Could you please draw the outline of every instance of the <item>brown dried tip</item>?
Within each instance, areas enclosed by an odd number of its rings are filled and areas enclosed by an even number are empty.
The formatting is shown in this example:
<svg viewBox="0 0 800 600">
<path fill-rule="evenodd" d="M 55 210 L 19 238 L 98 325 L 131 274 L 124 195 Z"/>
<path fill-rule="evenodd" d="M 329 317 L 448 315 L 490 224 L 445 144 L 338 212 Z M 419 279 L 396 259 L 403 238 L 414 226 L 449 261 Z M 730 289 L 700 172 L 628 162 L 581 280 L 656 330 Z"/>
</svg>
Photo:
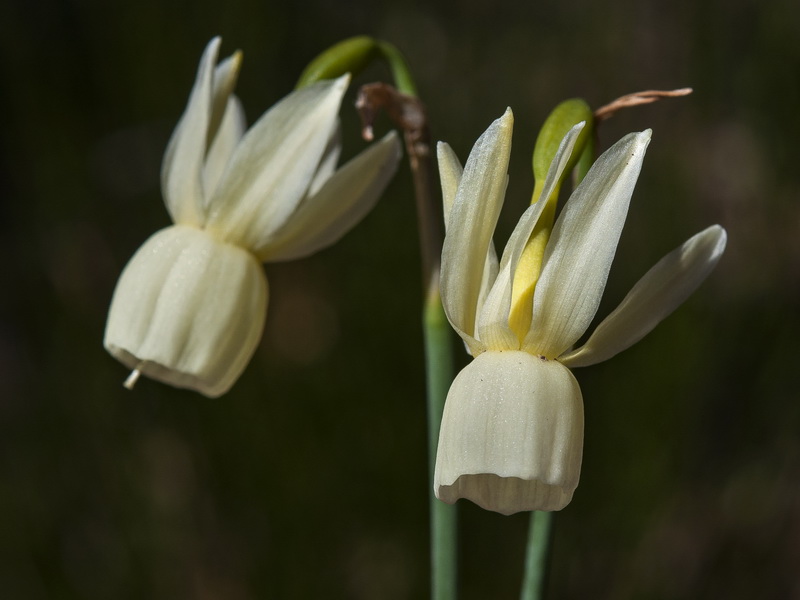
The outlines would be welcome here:
<svg viewBox="0 0 800 600">
<path fill-rule="evenodd" d="M 356 108 L 360 115 L 362 123 L 362 136 L 367 141 L 371 141 L 374 136 L 372 126 L 379 111 L 383 109 L 395 125 L 403 131 L 406 137 L 407 143 L 413 143 L 425 139 L 427 135 L 427 123 L 424 106 L 418 98 L 401 93 L 391 86 L 383 83 L 366 84 L 360 88 L 356 103 Z"/>
<path fill-rule="evenodd" d="M 599 121 L 605 120 L 611 117 L 618 111 L 624 108 L 651 103 L 663 98 L 677 97 L 689 95 L 693 91 L 692 88 L 681 88 L 674 90 L 667 91 L 655 90 L 648 90 L 625 95 L 595 110 L 594 113 L 595 119 Z"/>
<path fill-rule="evenodd" d="M 436 199 L 435 168 L 432 161 L 430 138 L 425 107 L 419 98 L 400 92 L 392 86 L 384 83 L 370 83 L 362 86 L 359 91 L 356 106 L 361 118 L 362 126 L 362 136 L 369 142 L 373 137 L 373 124 L 378 113 L 383 110 L 396 127 L 402 130 L 415 188 L 423 266 L 423 285 L 430 290 L 438 290 L 438 273 L 442 244 L 442 228 L 441 202 Z"/>
</svg>

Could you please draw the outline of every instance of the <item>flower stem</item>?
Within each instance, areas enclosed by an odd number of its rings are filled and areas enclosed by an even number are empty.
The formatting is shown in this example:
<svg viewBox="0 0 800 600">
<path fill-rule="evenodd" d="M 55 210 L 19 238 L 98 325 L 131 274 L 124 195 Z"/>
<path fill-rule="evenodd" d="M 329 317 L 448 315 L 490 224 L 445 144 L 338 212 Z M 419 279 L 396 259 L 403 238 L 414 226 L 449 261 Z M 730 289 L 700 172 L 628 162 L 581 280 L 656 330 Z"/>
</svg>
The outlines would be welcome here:
<svg viewBox="0 0 800 600">
<path fill-rule="evenodd" d="M 413 94 L 413 83 L 407 73 L 398 74 L 404 70 L 402 58 L 393 47 L 385 46 L 382 51 L 393 56 L 395 77 L 404 87 L 406 91 L 381 83 L 364 85 L 360 90 L 356 105 L 360 113 L 365 137 L 371 137 L 373 120 L 379 110 L 384 110 L 391 120 L 403 131 L 415 192 L 422 262 L 423 288 L 425 292 L 423 312 L 423 330 L 425 349 L 428 423 L 430 532 L 431 552 L 431 599 L 436 600 L 455 600 L 457 583 L 457 507 L 440 502 L 432 493 L 435 459 L 444 404 L 453 376 L 452 334 L 443 310 L 439 288 L 439 275 L 443 233 L 443 221 L 440 202 L 434 190 L 435 171 L 425 108 L 421 101 Z"/>
<path fill-rule="evenodd" d="M 549 547 L 552 536 L 552 512 L 544 511 L 533 511 L 530 520 L 524 578 L 521 596 L 521 600 L 541 600 L 544 596 L 544 585 L 546 577 L 546 569 L 548 562 Z"/>
<path fill-rule="evenodd" d="M 383 58 L 388 64 L 393 76 L 395 86 L 401 93 L 412 96 L 417 96 L 416 87 L 404 56 L 395 46 L 385 41 L 382 41 L 377 44 Z"/>
<path fill-rule="evenodd" d="M 456 599 L 457 559 L 457 507 L 440 501 L 432 494 L 435 460 L 444 403 L 452 379 L 453 363 L 450 328 L 443 310 L 438 290 L 438 283 L 433 283 L 424 306 L 424 335 L 427 379 L 428 444 L 429 458 L 429 486 L 431 565 L 431 599 L 436 600 L 452 600 Z"/>
</svg>

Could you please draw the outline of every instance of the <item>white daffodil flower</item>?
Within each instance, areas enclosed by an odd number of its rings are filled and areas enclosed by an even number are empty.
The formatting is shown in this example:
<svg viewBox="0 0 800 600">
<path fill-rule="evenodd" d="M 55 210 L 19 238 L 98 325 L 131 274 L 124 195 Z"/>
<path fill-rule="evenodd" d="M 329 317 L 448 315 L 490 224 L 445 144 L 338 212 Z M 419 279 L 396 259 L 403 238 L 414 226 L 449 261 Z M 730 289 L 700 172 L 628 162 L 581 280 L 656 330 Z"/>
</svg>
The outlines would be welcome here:
<svg viewBox="0 0 800 600">
<path fill-rule="evenodd" d="M 589 327 L 598 307 L 651 134 L 650 130 L 625 136 L 600 157 L 566 203 L 545 246 L 536 254 L 532 232 L 564 169 L 583 124 L 576 125 L 563 139 L 548 173 L 540 199 L 524 212 L 498 263 L 491 240 L 504 197 L 514 118 L 509 108 L 477 141 L 463 170 L 449 146 L 439 143 L 439 158 L 447 226 L 442 258 L 441 295 L 447 317 L 475 359 L 455 378 L 447 397 L 441 426 L 434 480 L 434 494 L 448 504 L 464 497 L 487 509 L 506 514 L 529 510 L 560 510 L 570 502 L 580 476 L 584 426 L 582 393 L 570 368 L 590 365 L 608 359 L 638 341 L 687 298 L 716 265 L 726 245 L 726 232 L 717 224 L 696 235 L 655 264 L 580 348 L 571 348 Z"/>
<path fill-rule="evenodd" d="M 397 136 L 392 132 L 336 171 L 339 150 L 337 113 L 349 80 L 348 76 L 311 85 L 287 95 L 246 131 L 243 109 L 233 92 L 242 59 L 239 52 L 216 64 L 221 39 L 215 37 L 205 49 L 187 107 L 168 144 L 162 167 L 162 192 L 174 224 L 154 234 L 133 256 L 119 279 L 110 308 L 104 339 L 105 349 L 133 371 L 125 385 L 132 386 L 140 374 L 179 387 L 189 388 L 213 398 L 227 391 L 243 371 L 261 339 L 269 290 L 261 262 L 281 261 L 307 256 L 334 243 L 369 212 L 395 171 L 402 151 Z"/>
</svg>

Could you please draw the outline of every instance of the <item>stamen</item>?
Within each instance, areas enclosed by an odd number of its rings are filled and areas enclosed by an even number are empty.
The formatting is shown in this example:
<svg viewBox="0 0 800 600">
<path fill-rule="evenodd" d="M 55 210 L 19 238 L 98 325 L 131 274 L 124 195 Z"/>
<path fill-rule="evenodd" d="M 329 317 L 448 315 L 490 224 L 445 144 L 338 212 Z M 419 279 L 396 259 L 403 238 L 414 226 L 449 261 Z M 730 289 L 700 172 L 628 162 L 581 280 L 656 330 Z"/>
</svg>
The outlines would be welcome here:
<svg viewBox="0 0 800 600">
<path fill-rule="evenodd" d="M 126 380 L 124 381 L 123 386 L 129 390 L 133 390 L 133 389 L 139 378 L 141 374 L 140 370 L 136 367 L 130 374 Z"/>
</svg>

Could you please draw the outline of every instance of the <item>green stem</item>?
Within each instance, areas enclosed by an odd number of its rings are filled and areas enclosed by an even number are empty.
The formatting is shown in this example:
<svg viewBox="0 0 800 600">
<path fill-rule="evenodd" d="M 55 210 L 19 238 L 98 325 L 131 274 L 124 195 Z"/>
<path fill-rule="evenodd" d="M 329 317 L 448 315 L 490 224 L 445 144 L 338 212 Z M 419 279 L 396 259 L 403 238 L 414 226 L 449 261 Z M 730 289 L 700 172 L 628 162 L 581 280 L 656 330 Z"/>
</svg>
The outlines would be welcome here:
<svg viewBox="0 0 800 600">
<path fill-rule="evenodd" d="M 355 76 L 377 58 L 385 60 L 390 69 L 394 82 L 394 87 L 402 93 L 414 97 L 418 94 L 408 65 L 402 53 L 392 44 L 366 36 L 356 36 L 342 41 L 323 51 L 308 64 L 302 73 L 296 85 L 297 90 L 320 80 L 336 78 L 348 72 Z"/>
<path fill-rule="evenodd" d="M 432 493 L 436 453 L 444 403 L 453 377 L 453 360 L 450 328 L 442 307 L 437 281 L 432 281 L 424 309 L 424 336 L 427 378 L 429 474 L 431 569 L 431 599 L 436 600 L 456 600 L 457 563 L 457 507 L 440 502 Z"/>
<path fill-rule="evenodd" d="M 544 511 L 533 511 L 530 520 L 524 578 L 521 596 L 521 600 L 541 600 L 544 596 L 544 587 L 552 528 L 552 512 Z"/>
<path fill-rule="evenodd" d="M 403 132 L 413 180 L 419 226 L 424 290 L 423 328 L 426 359 L 429 469 L 428 495 L 430 499 L 431 578 L 431 595 L 433 600 L 456 600 L 456 545 L 457 529 L 456 508 L 437 500 L 432 491 L 436 451 L 444 404 L 453 376 L 453 360 L 450 328 L 442 307 L 438 281 L 442 242 L 442 225 L 441 204 L 435 191 L 435 170 L 426 115 L 404 57 L 394 45 L 364 36 L 358 36 L 344 41 L 328 49 L 311 62 L 299 79 L 298 88 L 322 79 L 337 77 L 348 71 L 356 73 L 377 57 L 384 59 L 389 65 L 395 84 L 394 88 L 381 83 L 361 87 L 358 104 L 365 130 L 371 130 L 372 119 L 379 108 L 383 108 Z"/>
<path fill-rule="evenodd" d="M 401 52 L 393 45 L 387 42 L 381 41 L 376 44 L 382 56 L 387 63 L 392 73 L 395 87 L 402 93 L 416 97 L 417 91 L 407 63 Z"/>
</svg>

